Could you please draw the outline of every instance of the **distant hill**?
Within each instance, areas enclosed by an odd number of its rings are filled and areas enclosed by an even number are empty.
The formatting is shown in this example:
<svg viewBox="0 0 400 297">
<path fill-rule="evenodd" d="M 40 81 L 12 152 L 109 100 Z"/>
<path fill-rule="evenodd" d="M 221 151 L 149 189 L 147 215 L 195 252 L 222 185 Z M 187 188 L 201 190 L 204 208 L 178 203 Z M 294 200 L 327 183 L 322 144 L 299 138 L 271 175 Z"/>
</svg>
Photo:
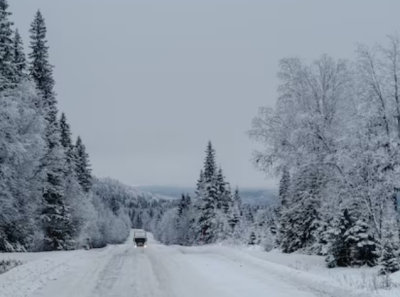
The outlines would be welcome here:
<svg viewBox="0 0 400 297">
<path fill-rule="evenodd" d="M 240 189 L 240 194 L 244 203 L 258 205 L 273 204 L 277 203 L 278 199 L 278 195 L 277 190 L 273 189 L 253 189 L 243 188 L 245 189 Z"/>
<path fill-rule="evenodd" d="M 277 190 L 273 189 L 264 189 L 240 188 L 240 194 L 243 202 L 247 204 L 262 205 L 269 204 L 273 204 L 277 202 Z M 167 199 L 177 199 L 181 197 L 182 193 L 186 193 L 192 195 L 194 194 L 195 188 L 187 187 L 158 186 L 140 186 L 139 189 L 146 192 L 149 192 Z"/>
<path fill-rule="evenodd" d="M 167 196 L 153 192 L 147 191 L 141 188 L 128 185 L 122 183 L 118 181 L 111 178 L 100 178 L 94 177 L 93 180 L 94 188 L 102 192 L 106 191 L 110 191 L 114 193 L 118 193 L 119 195 L 125 199 L 133 200 L 137 201 L 140 198 L 144 198 L 150 200 L 170 200 L 175 198 L 173 197 Z"/>
</svg>

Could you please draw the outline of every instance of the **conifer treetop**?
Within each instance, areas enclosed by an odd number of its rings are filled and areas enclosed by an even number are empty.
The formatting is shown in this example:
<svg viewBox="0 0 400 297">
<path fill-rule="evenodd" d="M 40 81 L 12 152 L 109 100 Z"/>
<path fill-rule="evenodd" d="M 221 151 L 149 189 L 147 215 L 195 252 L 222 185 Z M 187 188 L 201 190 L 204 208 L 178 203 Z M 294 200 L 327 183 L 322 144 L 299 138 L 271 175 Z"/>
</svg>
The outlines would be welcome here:
<svg viewBox="0 0 400 297">
<path fill-rule="evenodd" d="M 13 32 L 12 28 L 13 24 L 8 18 L 13 14 L 7 10 L 9 6 L 7 0 L 0 0 L 0 91 L 3 91 L 7 89 L 14 88 L 16 80 L 16 71 L 14 63 L 13 64 L 14 59 L 13 44 Z"/>
<path fill-rule="evenodd" d="M 61 114 L 60 123 L 61 143 L 65 149 L 69 149 L 73 147 L 73 146 L 71 138 L 71 130 L 66 118 L 65 113 L 63 113 Z"/>
<path fill-rule="evenodd" d="M 16 29 L 14 35 L 14 40 L 13 44 L 14 48 L 14 62 L 17 72 L 19 76 L 23 76 L 24 75 L 27 68 L 27 65 L 26 56 L 24 52 L 23 43 L 22 39 L 19 33 L 18 29 Z"/>
<path fill-rule="evenodd" d="M 30 75 L 36 83 L 38 89 L 42 94 L 45 100 L 47 106 L 54 106 L 56 103 L 53 88 L 55 83 L 53 77 L 52 65 L 50 65 L 48 52 L 49 48 L 46 44 L 47 44 L 46 36 L 47 32 L 45 21 L 40 11 L 38 11 L 29 31 L 31 34 L 31 41 L 30 43 L 31 53 L 29 53 L 30 63 Z"/>
<path fill-rule="evenodd" d="M 206 153 L 206 158 L 204 164 L 204 177 L 206 182 L 210 182 L 215 177 L 216 173 L 215 151 L 212 145 L 211 141 L 209 141 L 207 146 Z"/>
</svg>

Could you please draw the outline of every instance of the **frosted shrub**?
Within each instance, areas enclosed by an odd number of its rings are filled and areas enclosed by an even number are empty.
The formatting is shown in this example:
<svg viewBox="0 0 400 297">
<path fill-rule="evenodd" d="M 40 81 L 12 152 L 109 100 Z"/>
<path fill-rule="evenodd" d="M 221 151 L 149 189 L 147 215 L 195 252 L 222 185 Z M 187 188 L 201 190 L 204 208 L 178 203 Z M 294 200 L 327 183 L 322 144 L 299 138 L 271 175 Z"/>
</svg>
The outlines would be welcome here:
<svg viewBox="0 0 400 297">
<path fill-rule="evenodd" d="M 15 267 L 24 264 L 21 261 L 17 260 L 9 259 L 5 259 L 7 260 L 0 260 L 0 274 L 4 273 Z"/>
</svg>

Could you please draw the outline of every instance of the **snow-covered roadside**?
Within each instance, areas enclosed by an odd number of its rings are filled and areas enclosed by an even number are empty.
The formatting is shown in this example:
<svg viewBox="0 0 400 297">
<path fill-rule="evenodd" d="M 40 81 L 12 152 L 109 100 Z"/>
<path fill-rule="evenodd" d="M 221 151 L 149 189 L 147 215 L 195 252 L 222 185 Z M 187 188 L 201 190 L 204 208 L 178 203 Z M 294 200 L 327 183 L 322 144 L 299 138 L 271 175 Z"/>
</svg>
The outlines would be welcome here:
<svg viewBox="0 0 400 297">
<path fill-rule="evenodd" d="M 53 256 L 49 253 L 39 253 L 43 255 L 27 254 L 0 255 L 3 257 L 7 257 L 11 259 L 19 258 L 23 258 L 26 263 L 12 269 L 6 273 L 0 276 L 0 296 L 13 296 L 18 297 L 26 296 L 33 293 L 42 287 L 48 282 L 55 278 L 64 272 L 67 268 L 66 264 L 70 259 L 76 255 L 76 253 L 71 253 L 61 252 L 56 255 L 58 256 Z"/>
<path fill-rule="evenodd" d="M 50 282 L 55 280 L 64 274 L 71 268 L 70 264 L 85 258 L 91 254 L 97 254 L 101 253 L 105 256 L 111 252 L 109 251 L 115 247 L 109 246 L 104 248 L 90 251 L 90 252 L 84 250 L 52 252 L 28 253 L 4 253 L 0 254 L 0 260 L 5 259 L 15 259 L 23 262 L 23 264 L 14 268 L 0 276 L 0 297 L 21 297 L 30 296 L 37 291 L 44 287 Z"/>
<path fill-rule="evenodd" d="M 319 256 L 314 256 L 298 254 L 284 254 L 278 251 L 266 252 L 254 249 L 245 249 L 245 252 L 257 258 L 278 264 L 284 265 L 295 269 L 331 279 L 333 283 L 335 283 L 341 286 L 365 290 L 372 292 L 381 296 L 400 296 L 400 272 L 389 275 L 388 277 L 378 276 L 378 273 L 381 267 L 376 267 L 344 268 L 340 267 L 332 269 L 328 269 L 326 266 L 325 257 Z M 387 284 L 391 287 L 390 289 L 386 288 Z"/>
<path fill-rule="evenodd" d="M 379 267 L 371 268 L 367 267 L 355 268 L 340 268 L 330 269 L 326 267 L 325 258 L 320 256 L 314 256 L 299 254 L 284 254 L 278 251 L 266 252 L 257 246 L 251 247 L 244 247 L 228 245 L 210 245 L 212 246 L 190 247 L 176 247 L 183 253 L 198 253 L 217 254 L 220 256 L 242 264 L 255 266 L 266 271 L 270 271 L 291 283 L 297 283 L 317 292 L 330 296 L 336 296 L 340 297 L 345 296 L 382 296 L 389 297 L 400 296 L 400 272 L 391 275 L 387 278 L 378 275 Z M 390 289 L 386 288 L 387 282 L 390 282 Z"/>
</svg>

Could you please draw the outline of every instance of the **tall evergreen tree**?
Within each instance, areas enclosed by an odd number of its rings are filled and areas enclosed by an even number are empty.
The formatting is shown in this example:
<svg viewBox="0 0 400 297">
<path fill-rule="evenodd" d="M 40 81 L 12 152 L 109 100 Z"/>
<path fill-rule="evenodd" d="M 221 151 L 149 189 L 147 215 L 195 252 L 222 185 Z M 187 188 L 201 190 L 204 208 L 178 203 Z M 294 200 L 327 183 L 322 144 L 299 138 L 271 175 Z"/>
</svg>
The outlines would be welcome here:
<svg viewBox="0 0 400 297">
<path fill-rule="evenodd" d="M 234 194 L 234 200 L 238 207 L 240 212 L 240 215 L 242 215 L 242 202 L 239 190 L 239 188 L 240 187 L 236 186 Z"/>
<path fill-rule="evenodd" d="M 380 257 L 379 262 L 383 267 L 380 272 L 382 274 L 386 274 L 395 272 L 400 270 L 400 239 L 398 225 L 398 210 L 392 207 L 393 203 L 392 199 L 388 199 L 387 205 L 385 209 L 388 219 L 384 223 L 382 230 L 382 243 Z"/>
<path fill-rule="evenodd" d="M 239 223 L 241 218 L 240 207 L 241 209 L 241 201 L 238 188 L 237 186 L 231 200 L 231 204 L 228 211 L 229 215 L 228 220 L 232 233 L 236 227 Z"/>
<path fill-rule="evenodd" d="M 205 186 L 204 173 L 202 169 L 200 172 L 199 178 L 196 185 L 193 207 L 194 212 L 190 220 L 190 231 L 191 235 L 189 241 L 188 239 L 188 243 L 193 244 L 197 244 L 201 241 L 202 237 L 202 225 L 201 227 L 199 223 L 198 225 L 199 220 L 202 210 L 202 200 L 205 194 Z"/>
<path fill-rule="evenodd" d="M 182 194 L 181 198 L 178 205 L 178 216 L 180 216 L 187 210 L 191 203 L 191 199 L 189 195 L 187 194 Z"/>
<path fill-rule="evenodd" d="M 204 178 L 207 183 L 214 181 L 217 171 L 216 166 L 215 155 L 215 151 L 212 145 L 211 141 L 209 141 L 207 147 L 206 152 L 206 156 L 204 164 Z"/>
<path fill-rule="evenodd" d="M 284 168 L 282 176 L 280 181 L 279 188 L 279 195 L 278 218 L 278 236 L 276 237 L 277 241 L 277 245 L 279 246 L 281 242 L 281 237 L 284 236 L 284 235 L 286 228 L 284 217 L 283 213 L 285 212 L 289 205 L 290 193 L 290 174 L 286 167 Z"/>
<path fill-rule="evenodd" d="M 283 207 L 287 207 L 288 205 L 289 195 L 290 179 L 290 175 L 289 171 L 285 168 L 282 175 L 279 186 L 279 194 L 280 206 Z"/>
<path fill-rule="evenodd" d="M 65 200 L 65 191 L 66 187 L 65 178 L 65 156 L 64 151 L 61 145 L 60 129 L 57 117 L 58 110 L 57 110 L 55 94 L 53 90 L 54 84 L 54 80 L 52 74 L 52 66 L 50 66 L 48 59 L 48 48 L 46 45 L 46 28 L 44 19 L 39 11 L 37 13 L 30 29 L 31 36 L 30 70 L 31 77 L 36 84 L 37 89 L 41 97 L 41 103 L 39 104 L 44 110 L 47 123 L 46 128 L 47 156 L 42 165 L 46 178 L 44 185 L 42 213 L 44 232 L 45 230 L 45 250 L 59 250 L 71 248 L 72 243 L 71 228 L 71 219 L 70 210 Z"/>
<path fill-rule="evenodd" d="M 48 123 L 47 136 L 48 145 L 50 150 L 57 147 L 60 143 L 60 133 L 57 116 L 58 110 L 54 90 L 53 90 L 55 82 L 53 76 L 52 67 L 48 61 L 49 57 L 46 36 L 47 31 L 44 18 L 39 10 L 35 16 L 34 20 L 31 25 L 30 31 L 31 35 L 31 40 L 30 45 L 31 51 L 29 55 L 30 60 L 29 65 L 30 65 L 29 69 L 31 77 L 35 83 L 38 91 L 42 98 L 41 107 L 45 109 L 46 119 Z"/>
<path fill-rule="evenodd" d="M 64 149 L 67 153 L 73 150 L 73 146 L 71 136 L 71 130 L 66 118 L 65 113 L 63 113 L 61 114 L 60 123 L 60 142 Z M 67 156 L 70 158 L 72 158 L 72 156 Z"/>
<path fill-rule="evenodd" d="M 186 202 L 185 205 L 186 203 L 186 208 L 189 208 L 192 202 L 191 198 L 189 194 L 188 195 L 187 193 L 185 198 Z"/>
<path fill-rule="evenodd" d="M 17 81 L 15 65 L 14 65 L 13 36 L 12 23 L 8 18 L 13 14 L 7 10 L 9 6 L 7 0 L 0 0 L 0 91 L 3 91 L 7 89 L 14 88 Z"/>
<path fill-rule="evenodd" d="M 30 45 L 31 51 L 29 55 L 30 61 L 30 66 L 29 68 L 30 74 L 43 98 L 43 106 L 48 109 L 48 121 L 53 122 L 57 122 L 57 111 L 55 94 L 53 90 L 55 82 L 53 76 L 53 67 L 49 62 L 49 58 L 47 42 L 46 38 L 47 30 L 44 19 L 40 11 L 38 11 L 31 25 L 30 31 L 31 35 L 31 40 Z"/>
<path fill-rule="evenodd" d="M 212 146 L 211 141 L 209 141 L 206 151 L 206 156 L 204 164 L 204 188 L 202 194 L 200 198 L 201 208 L 201 214 L 198 223 L 199 223 L 202 241 L 204 243 L 210 243 L 217 239 L 217 225 L 216 218 L 217 204 L 219 199 L 218 195 L 217 180 L 217 175 L 215 157 L 215 151 Z"/>
<path fill-rule="evenodd" d="M 370 224 L 368 223 L 368 219 L 363 216 L 358 219 L 352 227 L 345 232 L 346 240 L 350 247 L 351 266 L 362 266 L 366 264 L 369 266 L 373 266 L 377 264 L 378 257 L 376 253 L 377 247 L 376 240 L 374 237 L 373 231 Z"/>
<path fill-rule="evenodd" d="M 230 194 L 232 193 L 226 193 L 227 189 L 227 184 L 224 177 L 223 172 L 221 167 L 220 166 L 216 175 L 217 198 L 216 207 L 223 210 L 225 214 L 228 212 L 230 200 Z"/>
<path fill-rule="evenodd" d="M 283 210 L 281 221 L 284 227 L 284 231 L 281 238 L 281 245 L 283 252 L 290 253 L 300 249 L 307 249 L 315 242 L 314 233 L 319 227 L 319 216 L 318 209 L 320 206 L 320 186 L 319 182 L 320 174 L 316 168 L 305 168 L 297 174 L 294 180 L 293 191 L 293 197 L 290 206 L 286 209 Z"/>
<path fill-rule="evenodd" d="M 21 78 L 25 76 L 26 75 L 27 65 L 26 57 L 24 52 L 23 43 L 22 39 L 19 33 L 18 28 L 15 32 L 14 36 L 13 45 L 13 62 L 15 66 L 17 73 L 18 77 Z"/>
<path fill-rule="evenodd" d="M 86 219 L 84 214 L 81 210 L 90 204 L 85 195 L 83 195 L 83 190 L 78 180 L 77 173 L 77 159 L 71 137 L 71 130 L 64 113 L 62 113 L 59 124 L 60 130 L 60 142 L 64 152 L 65 160 L 64 176 L 65 186 L 65 202 L 67 206 L 71 208 L 71 234 L 73 238 L 78 238 L 83 227 Z M 115 207 L 111 206 L 111 210 L 115 212 Z"/>
<path fill-rule="evenodd" d="M 75 147 L 76 165 L 76 170 L 78 181 L 84 191 L 87 192 L 91 189 L 92 183 L 91 169 L 90 167 L 89 156 L 87 152 L 86 153 L 86 148 L 82 141 L 80 137 L 78 137 L 76 143 Z"/>
<path fill-rule="evenodd" d="M 63 152 L 59 147 L 56 149 L 54 148 L 48 151 L 47 157 L 44 165 L 46 174 L 46 179 L 44 187 L 42 213 L 44 232 L 45 230 L 45 241 L 44 250 L 61 250 L 70 249 L 72 245 L 71 222 L 70 208 L 68 206 L 65 199 L 65 191 L 66 187 L 65 180 L 65 161 Z"/>
<path fill-rule="evenodd" d="M 257 237 L 254 231 L 252 231 L 249 238 L 248 244 L 251 245 L 255 245 L 257 241 Z"/>
<path fill-rule="evenodd" d="M 337 266 L 342 267 L 349 266 L 351 263 L 350 251 L 351 253 L 350 245 L 347 239 L 346 235 L 346 231 L 350 229 L 352 225 L 352 219 L 349 213 L 348 209 L 344 209 L 336 220 L 334 228 L 331 231 L 331 240 L 330 238 L 331 245 L 328 252 L 328 256 L 326 260 L 328 264 L 328 267 L 332 268 Z"/>
<path fill-rule="evenodd" d="M 178 214 L 176 218 L 177 244 L 186 245 L 190 244 L 190 239 L 192 227 L 191 225 L 192 223 L 192 219 L 190 211 L 191 209 L 191 199 L 189 195 L 187 194 L 182 194 L 181 200 L 180 201 L 178 205 Z"/>
<path fill-rule="evenodd" d="M 204 173 L 202 169 L 200 172 L 200 175 L 196 185 L 196 189 L 195 192 L 197 196 L 200 196 L 200 192 L 204 189 Z"/>
</svg>

